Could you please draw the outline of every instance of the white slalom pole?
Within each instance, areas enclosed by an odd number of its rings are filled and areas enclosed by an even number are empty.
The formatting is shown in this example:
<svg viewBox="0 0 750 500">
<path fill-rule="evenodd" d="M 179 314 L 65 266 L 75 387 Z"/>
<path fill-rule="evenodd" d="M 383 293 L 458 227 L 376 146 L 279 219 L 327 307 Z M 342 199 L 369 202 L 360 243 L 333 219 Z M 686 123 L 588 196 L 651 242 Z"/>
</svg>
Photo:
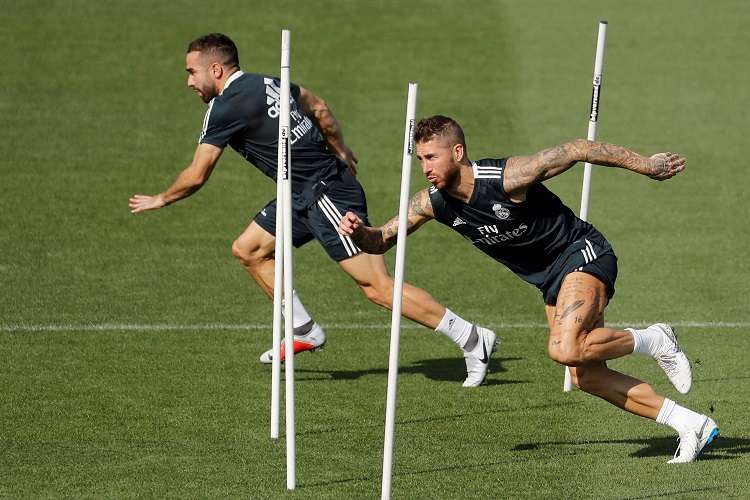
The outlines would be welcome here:
<svg viewBox="0 0 750 500">
<path fill-rule="evenodd" d="M 414 149 L 413 136 L 415 121 L 416 100 L 418 87 L 417 83 L 409 83 L 408 94 L 402 167 L 396 259 L 394 280 L 390 346 L 387 395 L 383 465 L 381 496 L 383 500 L 390 499 L 391 491 L 392 469 L 394 441 L 399 349 L 402 296 L 403 290 L 407 229 L 408 203 L 409 199 L 411 166 L 411 157 Z"/>
<path fill-rule="evenodd" d="M 285 349 L 285 390 L 287 490 L 294 490 L 296 485 L 295 402 L 293 312 L 292 308 L 293 304 L 292 221 L 291 204 L 292 199 L 291 182 L 292 171 L 291 162 L 290 133 L 290 51 L 291 35 L 289 30 L 282 30 L 282 44 L 280 106 L 280 119 L 281 141 L 283 143 L 282 160 L 283 239 L 283 259 L 284 303 Z"/>
<path fill-rule="evenodd" d="M 275 229 L 275 257 L 273 309 L 272 360 L 271 405 L 271 426 L 270 435 L 271 439 L 279 439 L 280 379 L 280 355 L 283 287 L 283 257 L 283 216 L 284 212 L 283 193 L 283 169 L 288 155 L 286 143 L 282 138 L 281 118 L 280 118 L 278 136 L 277 173 L 276 200 L 277 199 Z M 282 66 L 285 58 L 282 33 Z M 286 60 L 288 61 L 288 46 Z"/>
<path fill-rule="evenodd" d="M 599 26 L 593 80 L 593 86 L 587 140 L 596 140 L 596 135 L 599 111 L 600 97 L 605 49 L 606 45 L 607 21 L 600 21 Z M 590 193 L 592 165 L 586 161 L 584 168 L 584 172 L 580 211 L 578 217 L 587 222 Z M 569 367 L 565 369 L 564 391 L 569 393 L 572 389 L 572 381 Z"/>
</svg>

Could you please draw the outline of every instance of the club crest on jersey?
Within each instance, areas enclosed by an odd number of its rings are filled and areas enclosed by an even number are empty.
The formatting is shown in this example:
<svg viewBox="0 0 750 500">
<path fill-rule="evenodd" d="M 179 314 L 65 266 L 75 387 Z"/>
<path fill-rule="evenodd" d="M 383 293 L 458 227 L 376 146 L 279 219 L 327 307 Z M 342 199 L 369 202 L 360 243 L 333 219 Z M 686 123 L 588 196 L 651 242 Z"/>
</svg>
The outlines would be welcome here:
<svg viewBox="0 0 750 500">
<path fill-rule="evenodd" d="M 500 203 L 496 203 L 492 205 L 492 209 L 497 218 L 503 220 L 507 219 L 510 215 L 510 211 Z"/>
</svg>

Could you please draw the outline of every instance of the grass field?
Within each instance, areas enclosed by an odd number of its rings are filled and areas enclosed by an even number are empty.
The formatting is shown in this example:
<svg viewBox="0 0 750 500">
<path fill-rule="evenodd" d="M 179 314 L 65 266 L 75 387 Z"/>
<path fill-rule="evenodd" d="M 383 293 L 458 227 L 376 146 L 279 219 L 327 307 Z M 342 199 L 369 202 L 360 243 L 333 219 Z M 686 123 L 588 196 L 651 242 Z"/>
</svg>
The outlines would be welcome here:
<svg viewBox="0 0 750 500">
<path fill-rule="evenodd" d="M 224 31 L 237 41 L 244 70 L 277 74 L 281 28 L 293 32 L 292 78 L 328 99 L 360 161 L 360 178 L 367 191 L 372 221 L 380 223 L 396 212 L 407 81 L 420 82 L 418 115 L 449 114 L 464 125 L 472 158 L 528 153 L 586 133 L 597 21 L 610 22 L 599 137 L 647 153 L 672 149 L 688 156 L 688 171 L 663 184 L 613 169 L 595 169 L 590 219 L 613 243 L 621 263 L 617 295 L 608 309 L 608 321 L 621 325 L 674 321 L 694 365 L 694 387 L 688 396 L 677 395 L 653 361 L 638 356 L 617 360 L 611 365 L 652 382 L 658 392 L 717 419 L 723 435 L 700 462 L 679 467 L 665 465 L 677 445 L 670 429 L 624 413 L 581 392 L 561 393 L 562 369 L 547 358 L 540 294 L 436 223 L 427 226 L 409 239 L 406 277 L 467 318 L 495 327 L 503 340 L 486 387 L 462 390 L 463 360 L 448 340 L 408 322 L 402 335 L 394 485 L 394 498 L 600 497 L 605 498 L 737 498 L 750 496 L 749 374 L 750 317 L 748 313 L 750 221 L 746 192 L 750 179 L 745 148 L 750 91 L 748 4 L 742 1 L 467 1 L 321 1 L 123 2 L 0 0 L 0 42 L 3 46 L 0 229 L 0 497 L 127 497 L 370 498 L 379 496 L 390 314 L 369 304 L 315 243 L 296 252 L 296 286 L 309 311 L 327 328 L 330 343 L 322 354 L 300 356 L 297 362 L 298 490 L 285 490 L 283 443 L 268 439 L 270 373 L 256 358 L 270 344 L 271 305 L 231 256 L 230 244 L 274 193 L 273 184 L 231 151 L 225 154 L 209 183 L 195 196 L 162 211 L 133 217 L 126 208 L 130 194 L 159 192 L 190 161 L 205 108 L 185 85 L 184 50 L 188 41 L 209 31 Z M 577 212 L 582 168 L 548 183 Z M 425 186 L 415 161 L 413 191 Z"/>
</svg>

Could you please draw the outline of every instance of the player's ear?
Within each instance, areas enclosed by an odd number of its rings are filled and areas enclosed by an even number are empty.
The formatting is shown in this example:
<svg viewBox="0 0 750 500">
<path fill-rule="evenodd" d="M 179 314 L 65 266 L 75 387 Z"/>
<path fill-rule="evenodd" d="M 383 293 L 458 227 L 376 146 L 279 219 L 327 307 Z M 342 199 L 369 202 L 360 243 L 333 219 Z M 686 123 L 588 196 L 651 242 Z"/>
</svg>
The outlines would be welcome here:
<svg viewBox="0 0 750 500">
<path fill-rule="evenodd" d="M 223 73 L 223 69 L 222 65 L 216 62 L 215 62 L 211 64 L 210 70 L 212 75 L 215 79 L 219 79 L 222 77 Z"/>
<path fill-rule="evenodd" d="M 459 163 L 464 159 L 465 153 L 465 149 L 463 144 L 455 144 L 453 147 L 453 156 L 455 161 Z"/>
</svg>

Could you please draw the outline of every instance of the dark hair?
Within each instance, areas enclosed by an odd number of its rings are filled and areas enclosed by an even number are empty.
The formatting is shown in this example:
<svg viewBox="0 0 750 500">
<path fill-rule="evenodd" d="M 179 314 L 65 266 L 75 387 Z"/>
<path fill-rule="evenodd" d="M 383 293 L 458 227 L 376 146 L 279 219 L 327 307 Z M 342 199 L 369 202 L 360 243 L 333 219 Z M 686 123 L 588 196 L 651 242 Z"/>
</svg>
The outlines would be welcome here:
<svg viewBox="0 0 750 500">
<path fill-rule="evenodd" d="M 414 143 L 429 141 L 435 137 L 442 137 L 449 140 L 451 145 L 460 144 L 465 147 L 465 139 L 463 130 L 456 121 L 448 117 L 441 115 L 437 115 L 421 119 L 416 126 L 414 134 Z"/>
<path fill-rule="evenodd" d="M 239 68 L 239 60 L 237 47 L 229 37 L 220 33 L 211 33 L 193 40 L 188 46 L 187 51 L 188 53 L 196 51 L 204 53 L 218 56 L 222 65 L 228 67 L 235 67 Z"/>
</svg>

